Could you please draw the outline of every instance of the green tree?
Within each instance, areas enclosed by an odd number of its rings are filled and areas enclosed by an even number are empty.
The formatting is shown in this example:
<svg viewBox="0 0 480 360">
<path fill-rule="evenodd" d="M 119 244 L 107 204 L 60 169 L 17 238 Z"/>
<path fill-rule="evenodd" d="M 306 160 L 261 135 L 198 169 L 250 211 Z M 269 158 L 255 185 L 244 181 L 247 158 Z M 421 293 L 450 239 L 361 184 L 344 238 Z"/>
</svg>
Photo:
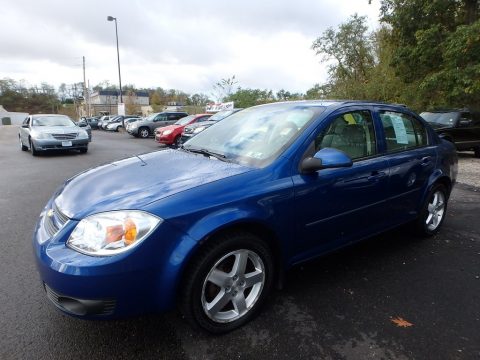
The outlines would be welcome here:
<svg viewBox="0 0 480 360">
<path fill-rule="evenodd" d="M 329 28 L 319 37 L 313 42 L 312 47 L 316 54 L 322 56 L 322 62 L 328 63 L 329 79 L 333 93 L 336 97 L 355 98 L 365 98 L 364 86 L 358 86 L 368 81 L 368 73 L 374 66 L 374 47 L 372 41 L 372 34 L 368 33 L 368 28 L 366 24 L 366 17 L 355 14 L 346 22 L 340 25 L 337 29 Z"/>
<path fill-rule="evenodd" d="M 395 68 L 395 74 L 409 87 L 413 89 L 421 107 L 442 106 L 478 106 L 480 99 L 479 83 L 480 79 L 478 65 L 480 61 L 480 52 L 477 45 L 480 41 L 478 18 L 480 4 L 478 0 L 383 0 L 381 8 L 381 19 L 391 30 L 389 43 L 393 44 L 391 65 Z"/>
</svg>

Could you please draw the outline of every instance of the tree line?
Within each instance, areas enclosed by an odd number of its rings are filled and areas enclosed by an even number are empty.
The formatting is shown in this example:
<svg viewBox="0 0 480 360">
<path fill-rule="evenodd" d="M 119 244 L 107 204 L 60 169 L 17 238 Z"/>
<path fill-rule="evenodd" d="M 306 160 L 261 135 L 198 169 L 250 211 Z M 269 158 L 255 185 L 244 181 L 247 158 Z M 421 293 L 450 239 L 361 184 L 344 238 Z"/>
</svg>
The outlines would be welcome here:
<svg viewBox="0 0 480 360">
<path fill-rule="evenodd" d="M 480 39 L 479 0 L 381 0 L 380 29 L 369 33 L 365 17 L 354 15 L 336 29 L 330 28 L 313 42 L 312 48 L 328 66 L 329 78 L 327 83 L 315 86 L 318 97 L 366 99 L 405 104 L 418 111 L 438 107 L 480 107 Z"/>
</svg>

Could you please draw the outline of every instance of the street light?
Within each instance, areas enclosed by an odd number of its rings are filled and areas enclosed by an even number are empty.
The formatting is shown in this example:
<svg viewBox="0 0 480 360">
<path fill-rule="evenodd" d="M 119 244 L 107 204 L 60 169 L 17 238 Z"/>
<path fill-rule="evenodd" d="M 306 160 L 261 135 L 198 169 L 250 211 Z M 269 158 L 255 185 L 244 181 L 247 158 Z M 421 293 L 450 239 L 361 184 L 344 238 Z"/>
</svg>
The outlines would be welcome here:
<svg viewBox="0 0 480 360">
<path fill-rule="evenodd" d="M 120 103 L 123 103 L 122 91 L 121 78 L 120 65 L 119 50 L 118 37 L 117 20 L 115 17 L 109 16 L 107 18 L 108 21 L 115 21 L 116 40 L 117 50 L 118 70 L 119 77 L 120 97 Z"/>
</svg>

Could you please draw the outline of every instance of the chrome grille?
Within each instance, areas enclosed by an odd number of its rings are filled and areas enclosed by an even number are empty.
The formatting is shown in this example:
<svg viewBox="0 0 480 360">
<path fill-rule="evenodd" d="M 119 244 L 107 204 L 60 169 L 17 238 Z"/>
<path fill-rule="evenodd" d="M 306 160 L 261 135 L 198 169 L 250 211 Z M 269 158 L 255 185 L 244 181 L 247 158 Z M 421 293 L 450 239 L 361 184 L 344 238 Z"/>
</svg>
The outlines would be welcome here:
<svg viewBox="0 0 480 360">
<path fill-rule="evenodd" d="M 50 210 L 48 210 L 44 218 L 44 227 L 48 235 L 52 237 L 62 228 L 69 219 L 65 214 L 63 214 L 54 201 Z"/>
<path fill-rule="evenodd" d="M 77 133 L 66 133 L 64 134 L 51 134 L 52 136 L 53 137 L 58 140 L 71 140 L 76 138 L 77 137 Z"/>
</svg>

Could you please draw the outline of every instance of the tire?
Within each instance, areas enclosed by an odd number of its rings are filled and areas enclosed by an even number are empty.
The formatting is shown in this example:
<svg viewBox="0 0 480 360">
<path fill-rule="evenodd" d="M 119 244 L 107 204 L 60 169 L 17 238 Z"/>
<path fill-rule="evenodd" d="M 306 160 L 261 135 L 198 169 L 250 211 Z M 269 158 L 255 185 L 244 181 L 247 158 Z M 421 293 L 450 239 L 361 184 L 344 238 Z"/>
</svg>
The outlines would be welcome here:
<svg viewBox="0 0 480 360">
<path fill-rule="evenodd" d="M 27 151 L 28 149 L 28 147 L 24 145 L 22 141 L 20 135 L 19 137 L 20 147 L 22 151 Z"/>
<path fill-rule="evenodd" d="M 447 209 L 448 199 L 448 193 L 445 186 L 441 184 L 435 184 L 430 191 L 422 208 L 420 215 L 417 220 L 416 225 L 416 233 L 423 237 L 429 237 L 435 235 L 440 229 L 444 221 Z"/>
<path fill-rule="evenodd" d="M 181 139 L 180 141 L 181 136 L 177 136 L 174 140 L 173 145 L 173 147 L 178 148 L 181 146 Z"/>
<path fill-rule="evenodd" d="M 474 148 L 474 155 L 476 158 L 480 158 L 480 146 L 478 146 Z"/>
<path fill-rule="evenodd" d="M 148 138 L 150 135 L 150 131 L 147 127 L 143 127 L 139 129 L 138 132 L 139 137 L 144 138 Z"/>
<path fill-rule="evenodd" d="M 29 141 L 30 149 L 32 156 L 38 156 L 39 154 L 39 153 L 35 148 L 33 143 L 31 140 Z"/>
<path fill-rule="evenodd" d="M 81 154 L 84 154 L 88 152 L 88 146 L 87 148 L 83 148 L 79 150 Z"/>
<path fill-rule="evenodd" d="M 223 235 L 213 239 L 202 248 L 192 261 L 186 271 L 180 294 L 180 310 L 188 321 L 193 325 L 214 334 L 220 334 L 229 332 L 240 327 L 256 316 L 272 288 L 274 273 L 274 263 L 269 247 L 258 237 L 250 233 L 237 232 Z M 247 264 L 236 269 L 235 268 L 242 263 Z"/>
<path fill-rule="evenodd" d="M 118 132 L 119 132 L 122 127 L 123 126 L 119 126 L 117 127 L 116 127 L 115 131 Z"/>
</svg>

